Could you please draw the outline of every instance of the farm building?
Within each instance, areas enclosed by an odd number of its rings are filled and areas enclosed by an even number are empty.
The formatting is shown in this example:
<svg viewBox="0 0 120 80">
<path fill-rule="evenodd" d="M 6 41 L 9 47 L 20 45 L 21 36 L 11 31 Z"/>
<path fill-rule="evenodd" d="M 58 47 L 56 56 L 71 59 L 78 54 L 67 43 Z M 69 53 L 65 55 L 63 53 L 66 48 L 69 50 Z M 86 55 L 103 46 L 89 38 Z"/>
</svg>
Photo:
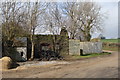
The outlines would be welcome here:
<svg viewBox="0 0 120 80">
<path fill-rule="evenodd" d="M 34 58 L 39 58 L 41 57 L 41 53 L 43 53 L 43 51 L 47 51 L 48 50 L 49 52 L 56 53 L 63 55 L 64 54 L 68 54 L 69 42 L 68 37 L 67 30 L 63 30 L 65 29 L 63 28 L 60 33 L 60 35 L 35 35 L 34 38 L 35 43 Z M 13 53 L 9 56 L 11 56 L 18 61 L 24 61 L 28 60 L 31 56 L 31 42 L 29 38 L 27 37 L 16 37 L 14 40 L 14 47 L 16 51 L 15 54 Z"/>
<path fill-rule="evenodd" d="M 75 40 L 71 39 L 73 40 L 69 39 L 69 37 L 67 31 L 65 28 L 61 28 L 63 29 L 61 30 L 60 35 L 35 35 L 34 38 L 35 43 L 34 58 L 41 58 L 41 56 L 44 56 L 40 54 L 44 53 L 45 55 L 45 51 L 49 51 L 49 53 L 61 54 L 59 55 L 63 56 L 64 54 L 71 55 L 81 55 L 82 52 L 82 54 L 95 53 L 101 53 L 102 51 L 102 43 L 100 42 L 80 42 L 80 40 Z M 25 37 L 20 37 L 22 38 L 16 38 L 14 48 L 15 46 L 15 48 L 17 52 L 18 53 L 14 54 L 14 58 L 15 57 L 17 61 L 24 61 L 28 60 L 31 56 L 31 40 L 30 42 L 29 38 Z"/>
<path fill-rule="evenodd" d="M 27 59 L 27 40 L 29 40 L 25 37 L 20 38 L 19 36 L 19 38 L 15 38 L 14 47 L 16 49 L 17 53 L 15 55 L 16 60 L 19 61 L 26 61 Z"/>
</svg>

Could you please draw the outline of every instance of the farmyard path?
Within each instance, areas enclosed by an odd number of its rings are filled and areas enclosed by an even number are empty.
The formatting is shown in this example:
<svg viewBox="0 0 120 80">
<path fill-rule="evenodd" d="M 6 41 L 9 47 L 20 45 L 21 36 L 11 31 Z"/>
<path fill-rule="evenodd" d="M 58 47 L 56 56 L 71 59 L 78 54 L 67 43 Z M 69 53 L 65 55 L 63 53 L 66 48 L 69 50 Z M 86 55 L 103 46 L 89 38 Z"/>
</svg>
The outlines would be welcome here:
<svg viewBox="0 0 120 80">
<path fill-rule="evenodd" d="M 39 67 L 41 66 L 33 67 L 27 67 L 29 68 L 24 67 L 23 69 L 18 69 L 6 71 L 3 72 L 3 78 L 117 78 L 118 76 L 118 52 L 113 51 L 111 55 L 107 56 L 100 57 L 87 59 L 83 60 L 71 61 L 70 64 L 56 64 L 52 65 L 50 64 L 45 66 Z"/>
</svg>

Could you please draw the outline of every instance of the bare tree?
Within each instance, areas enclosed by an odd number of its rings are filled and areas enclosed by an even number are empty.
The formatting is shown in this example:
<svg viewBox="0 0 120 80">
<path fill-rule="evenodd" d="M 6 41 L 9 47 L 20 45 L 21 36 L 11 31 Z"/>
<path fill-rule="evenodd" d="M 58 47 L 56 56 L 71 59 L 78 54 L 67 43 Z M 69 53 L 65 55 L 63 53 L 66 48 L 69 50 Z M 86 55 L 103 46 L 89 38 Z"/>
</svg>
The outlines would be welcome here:
<svg viewBox="0 0 120 80">
<path fill-rule="evenodd" d="M 78 19 L 80 15 L 78 14 L 82 11 L 78 8 L 80 8 L 80 5 L 78 3 L 74 2 L 65 2 L 67 3 L 63 3 L 63 5 L 61 9 L 62 9 L 64 15 L 65 15 L 66 20 L 65 23 L 66 21 L 66 26 L 68 31 L 70 34 L 70 38 L 73 39 L 75 38 L 77 32 L 78 26 Z"/>
<path fill-rule="evenodd" d="M 5 50 L 4 53 L 6 56 L 10 56 L 11 54 L 15 53 L 15 50 L 13 46 L 14 46 L 14 38 L 20 36 L 24 35 L 24 33 L 26 33 L 21 24 L 22 18 L 21 19 L 22 15 L 22 7 L 23 7 L 22 3 L 16 2 L 2 2 L 0 8 L 0 15 L 1 19 L 0 23 L 1 22 L 0 26 L 2 29 L 2 43 L 5 49 L 3 50 Z M 12 55 L 11 58 L 13 59 Z"/>
<path fill-rule="evenodd" d="M 41 24 L 42 20 L 41 16 L 44 12 L 44 11 L 46 8 L 44 4 L 45 3 L 35 2 L 28 2 L 27 4 L 26 2 L 27 8 L 26 12 L 27 10 L 26 16 L 27 16 L 26 20 L 27 22 L 28 30 L 30 33 L 30 38 L 32 45 L 31 57 L 30 60 L 33 60 L 34 56 L 34 50 L 35 42 L 34 38 L 35 40 L 34 34 L 35 36 L 35 29 L 43 24 Z"/>
<path fill-rule="evenodd" d="M 45 14 L 44 14 L 45 17 L 44 18 L 45 19 L 45 24 L 47 27 L 46 28 L 54 35 L 54 34 L 59 34 L 60 31 L 60 29 L 63 26 L 63 23 L 64 22 L 62 17 L 62 13 L 61 10 L 60 11 L 59 4 L 57 2 L 48 3 L 48 7 Z M 51 25 L 52 25 L 52 26 Z M 51 26 L 51 27 L 50 26 Z"/>
<path fill-rule="evenodd" d="M 95 32 L 97 30 L 98 31 L 102 31 L 102 27 L 101 27 L 103 20 L 104 16 L 100 13 L 101 9 L 101 7 L 95 3 L 93 2 L 86 2 L 82 4 L 82 15 L 81 13 L 82 16 L 80 21 L 82 22 L 81 27 L 81 29 L 80 29 L 84 34 L 85 41 L 90 41 L 91 37 L 91 33 Z"/>
<path fill-rule="evenodd" d="M 67 2 L 66 4 L 65 2 L 62 8 L 63 8 L 63 12 L 67 17 L 67 21 L 66 19 L 67 23 L 66 21 L 67 28 L 70 34 L 70 36 L 73 40 L 77 35 L 80 35 L 80 33 L 83 33 L 84 39 L 84 41 L 90 41 L 91 37 L 91 33 L 95 31 L 96 30 L 100 31 L 102 30 L 101 26 L 102 20 L 103 22 L 103 17 L 101 16 L 104 16 L 100 13 L 101 9 L 100 6 L 93 2 L 77 2 L 79 3 L 75 2 Z M 69 26 L 68 24 L 69 22 Z"/>
<path fill-rule="evenodd" d="M 49 32 L 53 35 L 51 36 L 52 38 L 53 46 L 53 50 L 56 51 L 56 46 L 55 48 L 57 41 L 56 43 L 57 39 L 57 38 L 56 34 L 57 36 L 60 32 L 61 27 L 63 27 L 63 23 L 64 23 L 62 16 L 62 13 L 59 7 L 59 4 L 56 2 L 52 2 L 51 4 L 50 2 L 46 11 L 46 14 L 44 15 L 45 17 L 44 16 L 45 24 L 47 27 L 45 28 L 49 31 L 51 31 Z"/>
<path fill-rule="evenodd" d="M 13 25 L 9 25 L 9 23 L 15 22 L 15 15 L 16 17 L 15 12 L 16 3 L 14 2 L 15 3 L 9 2 L 5 3 L 2 3 L 1 9 L 2 19 L 2 24 L 4 24 L 3 30 L 5 27 L 5 30 L 3 34 L 7 35 L 8 40 L 11 40 L 12 38 L 13 35 L 14 37 L 14 33 L 12 32 L 14 27 L 15 27 L 13 23 Z"/>
<path fill-rule="evenodd" d="M 32 44 L 31 59 L 35 58 L 34 57 L 34 44 L 35 46 L 34 39 L 35 29 L 40 26 L 42 25 L 42 19 L 41 17 L 44 12 L 45 8 L 46 10 L 46 5 L 44 3 L 36 2 L 28 2 L 24 3 L 20 2 L 3 2 L 0 8 L 1 11 L 0 12 L 1 13 L 2 21 L 0 22 L 2 22 L 1 26 L 3 30 L 2 29 L 3 35 L 3 39 L 6 39 L 8 41 L 12 41 L 15 39 L 13 38 L 17 36 L 17 35 L 19 36 L 25 34 L 23 33 L 27 34 L 26 33 L 22 31 L 26 30 L 28 35 L 29 33 L 30 35 L 31 42 Z M 19 33 L 19 35 L 17 34 Z"/>
<path fill-rule="evenodd" d="M 24 22 L 23 17 L 22 19 L 23 15 L 23 10 L 24 12 L 23 7 L 23 3 L 15 2 L 3 2 L 1 5 L 0 10 L 1 10 L 0 14 L 1 12 L 1 17 L 2 21 L 1 19 L 1 24 L 3 31 L 3 37 L 4 35 L 7 36 L 7 40 L 13 40 L 15 36 L 19 35 L 15 33 L 19 30 L 15 31 L 15 30 L 21 27 L 21 28 L 25 28 L 22 23 Z"/>
</svg>

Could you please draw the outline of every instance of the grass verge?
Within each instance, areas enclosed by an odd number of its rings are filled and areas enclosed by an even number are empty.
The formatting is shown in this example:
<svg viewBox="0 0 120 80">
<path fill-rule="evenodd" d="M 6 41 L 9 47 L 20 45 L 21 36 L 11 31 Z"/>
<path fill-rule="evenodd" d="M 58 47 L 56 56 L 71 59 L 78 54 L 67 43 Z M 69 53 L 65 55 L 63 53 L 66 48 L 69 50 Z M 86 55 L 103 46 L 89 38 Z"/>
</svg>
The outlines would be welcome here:
<svg viewBox="0 0 120 80">
<path fill-rule="evenodd" d="M 103 50 L 107 50 L 114 51 L 118 51 L 118 47 L 106 47 L 108 46 L 104 47 L 103 46 Z"/>
<path fill-rule="evenodd" d="M 65 60 L 76 60 L 89 58 L 102 56 L 106 55 L 110 55 L 112 53 L 108 52 L 104 52 L 102 53 L 97 53 L 85 54 L 83 56 L 75 55 L 71 55 L 67 56 Z"/>
</svg>

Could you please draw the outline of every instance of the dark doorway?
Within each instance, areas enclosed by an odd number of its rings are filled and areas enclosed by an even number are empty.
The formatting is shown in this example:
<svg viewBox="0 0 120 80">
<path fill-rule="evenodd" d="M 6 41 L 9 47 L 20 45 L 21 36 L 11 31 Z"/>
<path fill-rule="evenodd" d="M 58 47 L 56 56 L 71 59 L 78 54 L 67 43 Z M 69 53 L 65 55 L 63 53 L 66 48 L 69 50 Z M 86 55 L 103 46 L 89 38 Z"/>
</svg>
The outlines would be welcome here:
<svg viewBox="0 0 120 80">
<path fill-rule="evenodd" d="M 23 56 L 23 52 L 21 52 L 21 56 Z"/>
<path fill-rule="evenodd" d="M 83 56 L 83 49 L 80 49 L 80 56 Z"/>
</svg>

